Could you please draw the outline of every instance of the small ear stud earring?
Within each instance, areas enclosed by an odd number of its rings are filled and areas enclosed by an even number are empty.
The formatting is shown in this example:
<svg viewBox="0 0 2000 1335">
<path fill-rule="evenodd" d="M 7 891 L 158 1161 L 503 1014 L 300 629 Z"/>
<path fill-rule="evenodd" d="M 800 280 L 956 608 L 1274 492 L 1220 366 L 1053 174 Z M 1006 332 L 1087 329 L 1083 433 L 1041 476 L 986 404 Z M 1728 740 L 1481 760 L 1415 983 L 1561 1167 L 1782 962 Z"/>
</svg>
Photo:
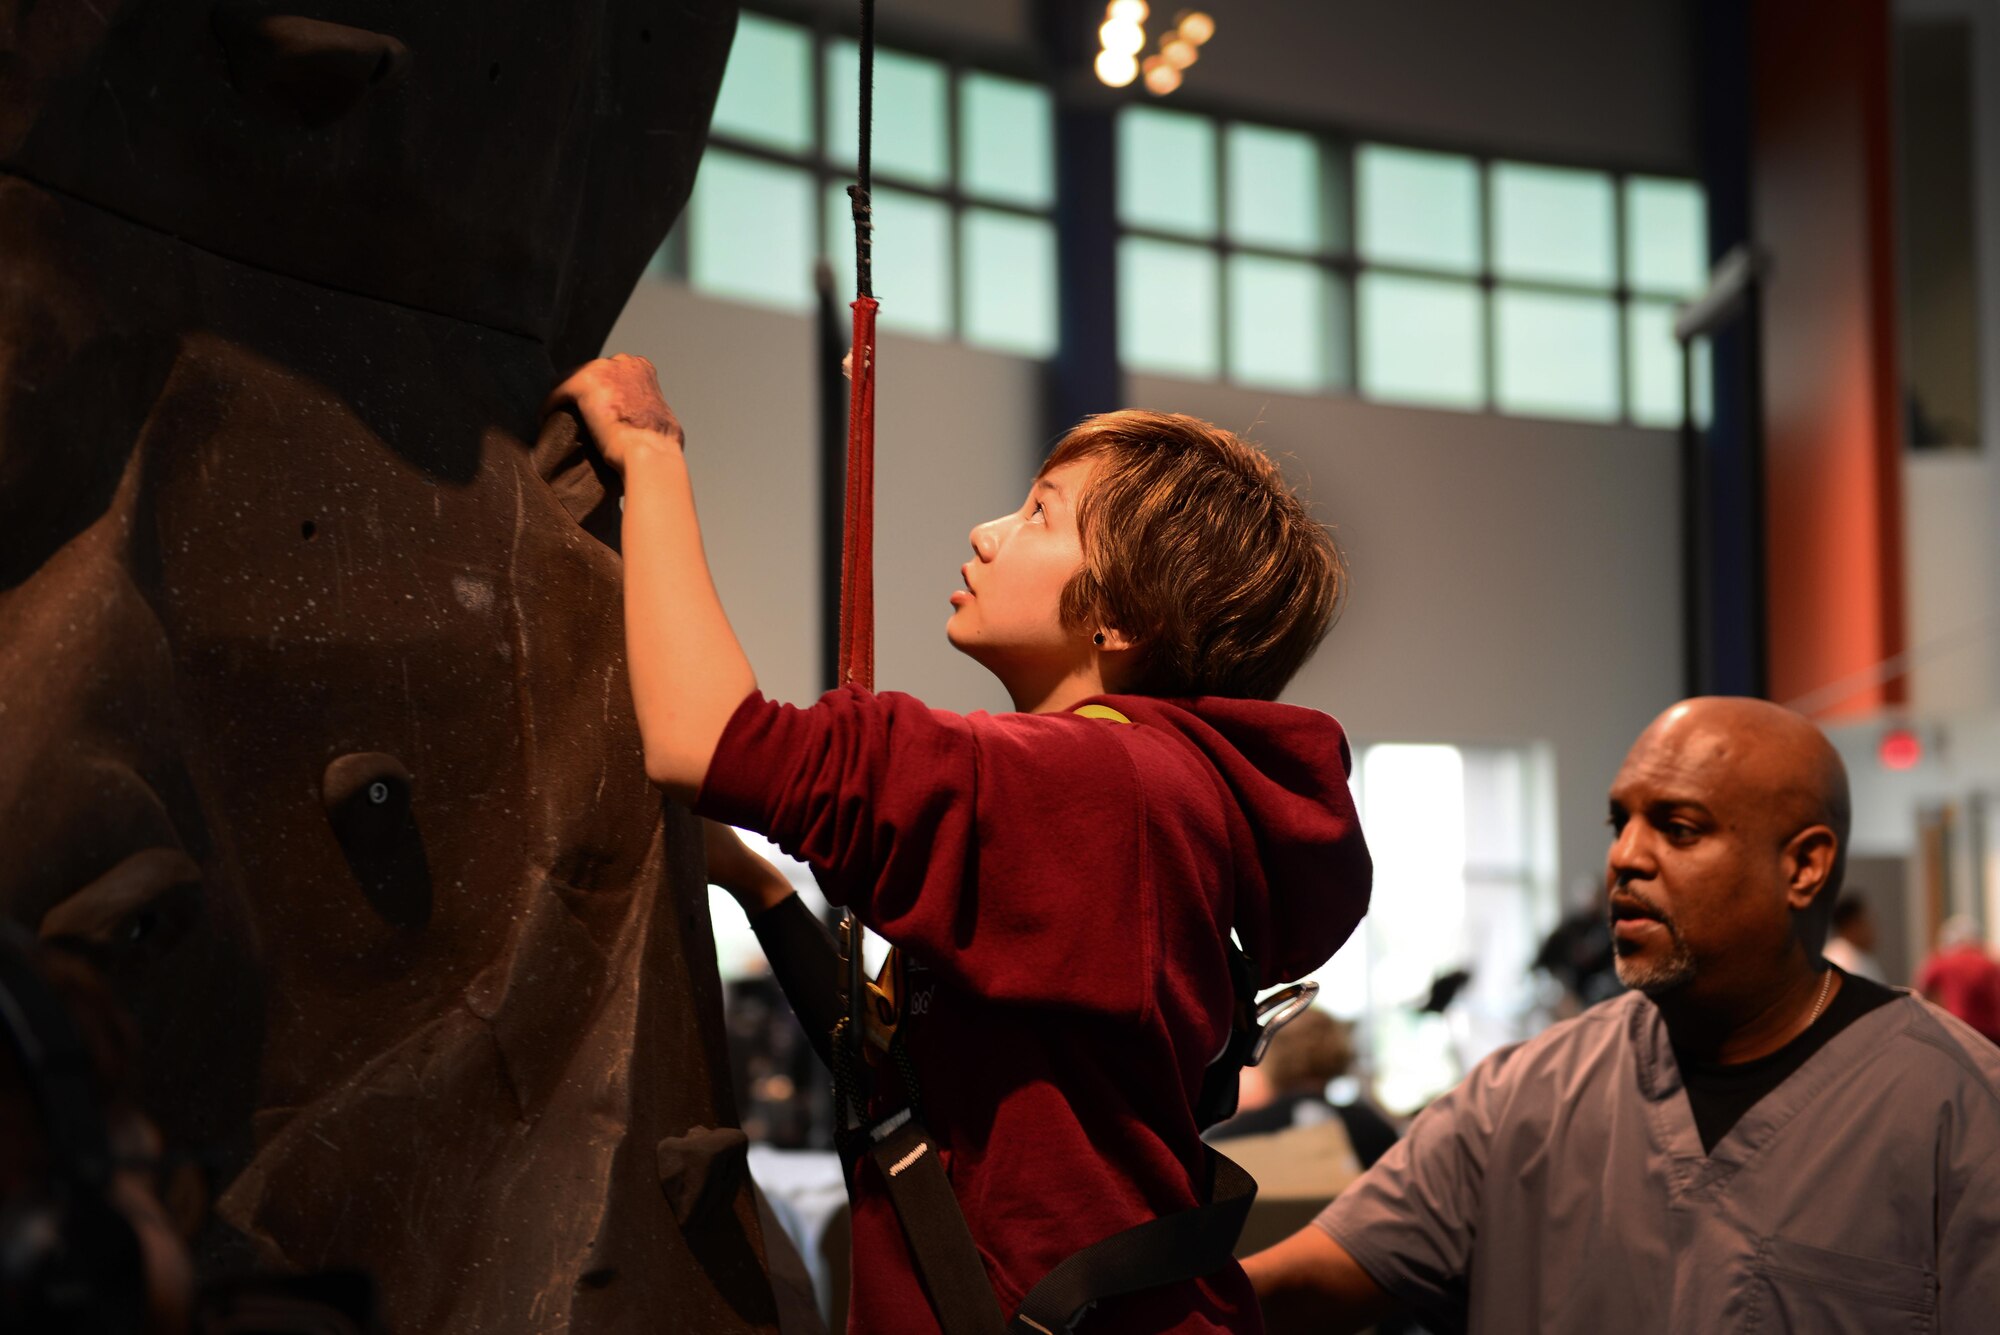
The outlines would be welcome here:
<svg viewBox="0 0 2000 1335">
<path fill-rule="evenodd" d="M 1106 637 L 1104 633 L 1100 632 L 1094 635 L 1094 643 L 1099 646 L 1103 646 L 1106 642 Z"/>
</svg>

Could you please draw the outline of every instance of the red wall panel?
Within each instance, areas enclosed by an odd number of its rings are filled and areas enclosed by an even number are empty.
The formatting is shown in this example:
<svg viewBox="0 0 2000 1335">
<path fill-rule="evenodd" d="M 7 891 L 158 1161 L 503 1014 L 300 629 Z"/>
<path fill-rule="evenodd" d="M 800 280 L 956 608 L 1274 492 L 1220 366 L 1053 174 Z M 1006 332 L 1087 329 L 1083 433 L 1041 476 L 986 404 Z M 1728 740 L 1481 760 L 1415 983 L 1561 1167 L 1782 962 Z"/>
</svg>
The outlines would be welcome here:
<svg viewBox="0 0 2000 1335">
<path fill-rule="evenodd" d="M 1765 293 L 1763 334 L 1769 692 L 1774 700 L 1793 700 L 1868 671 L 1904 648 L 1899 389 L 1896 355 L 1890 142 L 1890 21 L 1887 0 L 1757 0 L 1754 13 L 1753 229 L 1771 264 Z M 1825 702 L 1828 716 L 1862 714 L 1903 699 L 1901 678 Z"/>
</svg>

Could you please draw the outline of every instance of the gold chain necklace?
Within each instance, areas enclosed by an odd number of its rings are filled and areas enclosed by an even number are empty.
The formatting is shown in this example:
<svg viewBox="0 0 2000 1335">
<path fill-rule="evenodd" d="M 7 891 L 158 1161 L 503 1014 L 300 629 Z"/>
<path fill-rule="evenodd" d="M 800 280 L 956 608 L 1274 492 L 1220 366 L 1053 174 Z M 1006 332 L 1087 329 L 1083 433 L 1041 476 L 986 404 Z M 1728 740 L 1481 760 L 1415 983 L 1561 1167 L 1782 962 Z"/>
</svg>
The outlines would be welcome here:
<svg viewBox="0 0 2000 1335">
<path fill-rule="evenodd" d="M 1809 1029 L 1821 1015 L 1829 999 L 1835 971 L 1828 967 L 1819 990 L 1818 998 L 1805 1027 Z"/>
</svg>

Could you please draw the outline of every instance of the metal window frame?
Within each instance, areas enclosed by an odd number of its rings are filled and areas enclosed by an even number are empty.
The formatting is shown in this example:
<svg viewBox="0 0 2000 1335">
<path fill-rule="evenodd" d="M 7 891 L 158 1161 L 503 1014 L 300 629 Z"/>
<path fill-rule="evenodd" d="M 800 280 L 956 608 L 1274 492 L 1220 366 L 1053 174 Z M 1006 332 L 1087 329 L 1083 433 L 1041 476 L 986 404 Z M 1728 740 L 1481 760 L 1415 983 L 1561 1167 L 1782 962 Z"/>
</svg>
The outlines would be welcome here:
<svg viewBox="0 0 2000 1335">
<path fill-rule="evenodd" d="M 1358 282 L 1367 273 L 1440 280 L 1478 289 L 1483 334 L 1480 407 L 1445 410 L 1510 418 L 1662 429 L 1636 420 L 1631 312 L 1638 303 L 1683 302 L 1686 295 L 1632 284 L 1627 234 L 1629 183 L 1637 176 L 1675 182 L 1689 179 L 1674 168 L 1648 163 L 1611 164 L 1550 154 L 1529 158 L 1414 135 L 1255 113 L 1205 100 L 1196 95 L 1165 106 L 1135 99 L 1125 103 L 1203 117 L 1213 126 L 1216 220 L 1213 234 L 1205 236 L 1118 221 L 1118 235 L 1207 249 L 1217 257 L 1217 382 L 1271 389 L 1232 374 L 1231 260 L 1239 255 L 1313 264 L 1325 278 L 1327 350 L 1320 383 L 1306 393 L 1384 403 L 1363 393 L 1365 356 Z M 1507 412 L 1498 407 L 1497 292 L 1603 297 L 1613 304 L 1618 412 L 1612 419 L 1569 418 Z M 1449 154 L 1474 165 L 1481 253 L 1474 273 L 1365 258 L 1360 251 L 1356 153 L 1363 145 Z M 1615 280 L 1611 286 L 1501 275 L 1494 264 L 1493 168 L 1501 162 L 1589 171 L 1611 184 Z M 1046 63 L 1013 50 L 939 47 L 935 35 L 878 24 L 881 46 L 938 65 L 945 74 L 945 178 L 942 185 L 921 183 L 877 166 L 874 178 L 885 188 L 936 201 L 947 211 L 946 339 L 967 343 L 964 223 L 967 211 L 980 208 L 1054 226 L 1056 210 L 970 192 L 962 186 L 962 80 L 973 73 L 1031 82 L 1055 97 L 1052 71 Z M 1236 125 L 1303 134 L 1316 145 L 1321 169 L 1322 237 L 1316 249 L 1304 250 L 1236 240 L 1229 229 L 1229 130 Z M 719 132 L 710 133 L 710 146 L 772 165 L 808 171 L 812 178 L 815 251 L 827 259 L 829 189 L 850 179 L 851 171 L 827 153 L 826 62 L 831 42 L 858 36 L 853 19 L 802 0 L 762 0 L 744 11 L 802 29 L 810 36 L 811 153 L 796 154 Z M 689 240 L 685 223 L 677 223 L 662 248 L 662 268 L 685 281 L 689 274 Z"/>
<path fill-rule="evenodd" d="M 1055 98 L 1047 71 L 997 53 L 943 52 L 933 45 L 878 23 L 878 48 L 935 64 L 944 74 L 945 128 L 945 167 L 943 184 L 920 182 L 874 163 L 873 182 L 881 188 L 934 201 L 945 207 L 947 218 L 945 297 L 947 312 L 945 340 L 969 343 L 966 318 L 966 275 L 963 236 L 965 218 L 971 210 L 991 211 L 1054 226 L 1055 203 L 1040 207 L 966 190 L 962 182 L 961 87 L 967 74 L 985 75 L 1034 84 Z M 827 62 L 833 43 L 858 37 L 850 21 L 812 6 L 774 3 L 745 7 L 744 12 L 801 29 L 809 39 L 810 151 L 800 154 L 711 129 L 708 147 L 774 166 L 807 172 L 811 179 L 814 252 L 818 259 L 830 262 L 831 188 L 852 182 L 853 167 L 828 152 Z M 661 263 L 667 273 L 685 282 L 690 276 L 690 241 L 686 224 L 677 222 L 663 245 Z"/>
<path fill-rule="evenodd" d="M 1119 221 L 1119 234 L 1210 249 L 1218 256 L 1222 355 L 1215 381 L 1259 389 L 1270 388 L 1232 375 L 1229 358 L 1229 259 L 1239 254 L 1314 264 L 1325 273 L 1332 301 L 1344 304 L 1344 327 L 1329 323 L 1329 349 L 1345 349 L 1345 367 L 1330 367 L 1314 394 L 1401 406 L 1396 401 L 1373 399 L 1362 391 L 1365 351 L 1360 318 L 1359 279 L 1368 272 L 1450 282 L 1478 289 L 1483 329 L 1481 406 L 1443 410 L 1522 420 L 1667 429 L 1638 421 L 1634 413 L 1634 383 L 1628 322 L 1634 304 L 1686 301 L 1685 295 L 1632 284 L 1626 235 L 1628 183 L 1636 176 L 1677 182 L 1689 179 L 1676 171 L 1649 165 L 1612 165 L 1551 155 L 1530 158 L 1396 133 L 1375 134 L 1352 128 L 1267 116 L 1188 99 L 1170 109 L 1209 118 L 1216 130 L 1216 231 L 1208 236 Z M 1607 418 L 1577 418 L 1507 412 L 1498 407 L 1497 293 L 1502 289 L 1533 294 L 1596 297 L 1612 302 L 1617 414 Z M 1448 154 L 1471 162 L 1475 169 L 1481 252 L 1476 272 L 1366 259 L 1360 251 L 1356 150 L 1366 145 Z M 1609 181 L 1612 199 L 1614 282 L 1604 285 L 1543 278 L 1514 278 L 1498 272 L 1494 260 L 1493 167 L 1505 163 L 1588 171 Z M 1322 213 L 1327 223 L 1339 217 L 1339 235 L 1324 225 L 1322 244 L 1314 250 L 1299 250 L 1237 240 L 1229 235 L 1228 129 L 1237 124 L 1305 134 L 1320 148 L 1322 194 L 1339 194 Z"/>
</svg>

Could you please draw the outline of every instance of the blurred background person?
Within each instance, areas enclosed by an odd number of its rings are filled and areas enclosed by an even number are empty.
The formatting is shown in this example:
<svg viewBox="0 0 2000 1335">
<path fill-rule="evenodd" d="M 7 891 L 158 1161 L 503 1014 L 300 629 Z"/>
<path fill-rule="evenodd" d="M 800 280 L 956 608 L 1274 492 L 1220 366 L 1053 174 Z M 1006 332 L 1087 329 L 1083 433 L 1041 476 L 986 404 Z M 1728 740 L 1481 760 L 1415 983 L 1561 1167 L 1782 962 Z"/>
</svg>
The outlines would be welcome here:
<svg viewBox="0 0 2000 1335">
<path fill-rule="evenodd" d="M 137 1105 L 134 1076 L 135 1029 L 94 971 L 74 954 L 40 947 L 25 933 L 9 928 L 0 935 L 0 1330 L 24 1332 L 180 1335 L 190 1319 L 195 1282 L 185 1240 L 197 1219 L 173 1220 L 161 1198 L 159 1134 Z"/>
<path fill-rule="evenodd" d="M 1554 1008 L 1553 1019 L 1567 1019 L 1623 990 L 1614 970 L 1615 957 L 1609 927 L 1600 904 L 1593 903 L 1567 914 L 1542 942 L 1531 967 L 1546 974 L 1561 986 L 1561 995 Z"/>
<path fill-rule="evenodd" d="M 2000 1045 L 2000 962 L 1996 962 L 1984 944 L 1977 921 L 1962 914 L 1946 920 L 1939 929 L 1937 947 L 1918 972 L 1916 986 L 1920 994 L 1962 1020 L 1990 1040 Z"/>
<path fill-rule="evenodd" d="M 1841 895 L 1834 909 L 1830 933 L 1823 951 L 1823 958 L 1850 974 L 1886 985 L 1887 979 L 1874 953 L 1877 941 L 1876 924 L 1867 902 L 1857 891 Z"/>
<path fill-rule="evenodd" d="M 1243 1070 L 1238 1114 L 1210 1130 L 1206 1139 L 1215 1142 L 1340 1120 L 1362 1168 L 1370 1167 L 1394 1143 L 1400 1133 L 1363 1091 L 1337 1103 L 1329 1097 L 1329 1086 L 1351 1073 L 1355 1057 L 1351 1024 L 1315 1007 L 1298 1016 L 1275 1035 L 1261 1064 Z"/>
</svg>

